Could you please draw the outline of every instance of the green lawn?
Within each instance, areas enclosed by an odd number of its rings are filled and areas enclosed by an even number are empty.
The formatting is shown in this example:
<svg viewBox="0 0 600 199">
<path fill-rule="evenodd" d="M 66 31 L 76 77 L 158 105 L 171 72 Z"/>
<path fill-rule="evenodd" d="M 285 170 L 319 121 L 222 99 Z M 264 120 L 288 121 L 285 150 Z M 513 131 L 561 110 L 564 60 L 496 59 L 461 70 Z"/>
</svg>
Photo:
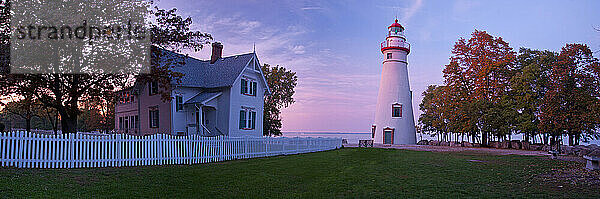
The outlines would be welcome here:
<svg viewBox="0 0 600 199">
<path fill-rule="evenodd" d="M 0 168 L 0 197 L 5 198 L 39 197 L 70 198 L 74 197 L 95 198 L 153 198 L 157 197 L 168 198 L 178 197 L 189 198 L 265 198 L 366 198 L 402 198 L 407 197 L 430 198 L 460 198 L 471 197 L 496 198 L 533 197 L 538 198 L 553 197 L 600 198 L 600 190 L 598 186 L 590 187 L 568 183 L 546 182 L 538 176 L 559 169 L 584 166 L 581 163 L 551 160 L 539 157 L 474 155 L 455 153 L 439 153 L 384 149 L 367 149 L 347 148 L 338 150 L 306 154 L 224 162 L 211 164 L 89 169 L 14 169 Z"/>
</svg>

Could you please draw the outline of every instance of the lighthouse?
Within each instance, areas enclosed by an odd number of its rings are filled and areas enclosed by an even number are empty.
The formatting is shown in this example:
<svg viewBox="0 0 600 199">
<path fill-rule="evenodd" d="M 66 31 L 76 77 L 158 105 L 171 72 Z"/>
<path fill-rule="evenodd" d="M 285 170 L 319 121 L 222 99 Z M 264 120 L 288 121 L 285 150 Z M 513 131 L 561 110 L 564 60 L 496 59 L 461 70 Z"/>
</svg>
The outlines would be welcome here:
<svg viewBox="0 0 600 199">
<path fill-rule="evenodd" d="M 381 51 L 383 55 L 383 65 L 376 107 L 375 121 L 371 128 L 372 137 L 375 143 L 387 145 L 396 144 L 416 144 L 416 136 L 415 125 L 412 107 L 412 93 L 410 89 L 407 65 L 408 64 L 407 57 L 410 52 L 410 45 L 406 40 L 404 33 L 404 28 L 396 19 L 394 23 L 388 27 L 388 32 L 385 40 L 381 44 Z"/>
</svg>

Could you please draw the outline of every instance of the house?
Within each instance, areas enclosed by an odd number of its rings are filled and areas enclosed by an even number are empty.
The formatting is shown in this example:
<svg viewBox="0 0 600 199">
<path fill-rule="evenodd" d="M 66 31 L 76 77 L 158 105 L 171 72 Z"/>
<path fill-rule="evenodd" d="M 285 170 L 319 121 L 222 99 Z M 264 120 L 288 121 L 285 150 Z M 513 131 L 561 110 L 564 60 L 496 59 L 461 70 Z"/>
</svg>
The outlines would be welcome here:
<svg viewBox="0 0 600 199">
<path fill-rule="evenodd" d="M 200 60 L 189 57 L 185 59 L 185 64 L 173 67 L 172 71 L 184 73 L 180 83 L 171 81 L 171 100 L 166 102 L 161 99 L 158 89 L 163 87 L 156 82 L 138 82 L 133 86 L 118 92 L 119 101 L 115 106 L 115 130 L 119 133 L 124 133 L 138 135 L 144 135 L 160 133 L 176 135 L 194 135 L 211 136 L 226 135 L 235 137 L 246 136 L 262 136 L 264 97 L 270 93 L 266 80 L 261 70 L 261 66 L 256 53 L 250 53 L 225 57 L 221 57 L 223 46 L 219 43 L 213 43 L 211 60 Z"/>
</svg>

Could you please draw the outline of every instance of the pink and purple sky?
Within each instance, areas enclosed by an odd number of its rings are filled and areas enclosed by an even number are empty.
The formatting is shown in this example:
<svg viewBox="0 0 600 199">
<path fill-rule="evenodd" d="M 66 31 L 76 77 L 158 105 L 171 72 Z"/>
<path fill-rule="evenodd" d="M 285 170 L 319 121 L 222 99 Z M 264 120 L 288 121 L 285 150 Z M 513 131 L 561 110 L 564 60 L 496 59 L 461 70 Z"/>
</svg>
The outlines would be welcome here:
<svg viewBox="0 0 600 199">
<path fill-rule="evenodd" d="M 215 40 L 224 43 L 224 56 L 251 52 L 254 44 L 261 63 L 280 65 L 297 72 L 299 82 L 294 96 L 296 103 L 282 111 L 283 131 L 352 132 L 369 132 L 374 119 L 374 112 L 383 57 L 380 51 L 380 42 L 385 39 L 386 29 L 397 17 L 406 30 L 407 39 L 412 45 L 409 61 L 409 75 L 414 96 L 413 107 L 416 121 L 419 114 L 418 105 L 422 100 L 421 94 L 429 84 L 442 84 L 442 69 L 448 62 L 453 44 L 461 37 L 467 38 L 476 29 L 487 31 L 493 35 L 502 37 L 516 50 L 521 47 L 558 51 L 567 43 L 586 43 L 596 52 L 600 54 L 600 32 L 593 30 L 600 27 L 600 1 L 587 0 L 569 1 L 535 0 L 528 1 L 512 0 L 479 1 L 459 0 L 454 1 L 402 0 L 361 1 L 357 0 L 329 1 L 293 0 L 289 1 L 277 0 L 204 1 L 200 0 L 163 0 L 158 3 L 161 8 L 178 8 L 181 15 L 193 17 L 195 29 L 212 34 Z M 189 55 L 202 59 L 210 59 L 209 47 L 201 51 Z"/>
</svg>

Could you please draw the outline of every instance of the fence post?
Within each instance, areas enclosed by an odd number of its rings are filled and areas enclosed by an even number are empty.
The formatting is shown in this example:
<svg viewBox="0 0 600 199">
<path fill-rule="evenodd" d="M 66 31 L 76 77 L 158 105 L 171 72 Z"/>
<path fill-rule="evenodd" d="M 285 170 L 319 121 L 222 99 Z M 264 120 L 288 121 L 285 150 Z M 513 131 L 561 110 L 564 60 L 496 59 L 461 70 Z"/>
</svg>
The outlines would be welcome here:
<svg viewBox="0 0 600 199">
<path fill-rule="evenodd" d="M 267 157 L 269 156 L 268 149 L 268 148 L 270 137 L 266 137 L 265 142 L 265 155 L 263 156 Z"/>
<path fill-rule="evenodd" d="M 244 156 L 242 157 L 247 158 L 248 144 L 248 137 L 246 136 L 244 136 Z"/>
<path fill-rule="evenodd" d="M 221 137 L 220 142 L 220 151 L 221 161 L 224 161 L 226 159 L 225 156 L 224 150 L 225 144 L 225 137 L 223 136 L 219 136 Z"/>
<path fill-rule="evenodd" d="M 16 167 L 20 168 L 21 166 L 22 148 L 21 150 L 22 141 L 21 143 L 22 137 L 21 139 L 22 132 L 17 132 L 17 141 L 18 145 L 16 146 L 17 150 L 16 163 Z"/>
</svg>

